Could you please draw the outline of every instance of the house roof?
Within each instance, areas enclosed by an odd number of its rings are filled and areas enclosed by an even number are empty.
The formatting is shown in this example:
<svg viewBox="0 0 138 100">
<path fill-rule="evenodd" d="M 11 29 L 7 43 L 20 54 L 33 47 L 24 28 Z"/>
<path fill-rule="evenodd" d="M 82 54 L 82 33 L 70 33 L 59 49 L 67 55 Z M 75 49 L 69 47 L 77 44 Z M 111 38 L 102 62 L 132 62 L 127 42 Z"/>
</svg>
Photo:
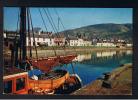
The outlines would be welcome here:
<svg viewBox="0 0 138 100">
<path fill-rule="evenodd" d="M 37 38 L 53 38 L 53 36 L 52 35 L 44 34 L 38 35 L 40 34 L 34 34 L 34 37 Z M 30 37 L 33 37 L 33 34 L 30 34 Z"/>
<path fill-rule="evenodd" d="M 65 39 L 70 40 L 78 40 L 78 38 L 74 36 L 69 36 Z"/>
</svg>

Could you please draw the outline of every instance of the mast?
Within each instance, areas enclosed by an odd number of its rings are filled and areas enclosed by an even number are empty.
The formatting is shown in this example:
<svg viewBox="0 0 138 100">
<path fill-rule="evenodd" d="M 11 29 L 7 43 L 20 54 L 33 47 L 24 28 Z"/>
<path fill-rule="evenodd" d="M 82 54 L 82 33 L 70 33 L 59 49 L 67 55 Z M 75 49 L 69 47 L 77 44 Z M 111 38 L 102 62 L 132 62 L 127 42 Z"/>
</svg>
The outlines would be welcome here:
<svg viewBox="0 0 138 100">
<path fill-rule="evenodd" d="M 27 52 L 26 45 L 26 7 L 21 7 L 20 10 L 21 11 L 20 14 L 20 23 L 21 21 L 20 26 L 20 40 L 21 46 L 20 44 L 21 47 L 20 48 L 22 52 L 21 55 L 21 60 L 25 61 Z"/>
</svg>

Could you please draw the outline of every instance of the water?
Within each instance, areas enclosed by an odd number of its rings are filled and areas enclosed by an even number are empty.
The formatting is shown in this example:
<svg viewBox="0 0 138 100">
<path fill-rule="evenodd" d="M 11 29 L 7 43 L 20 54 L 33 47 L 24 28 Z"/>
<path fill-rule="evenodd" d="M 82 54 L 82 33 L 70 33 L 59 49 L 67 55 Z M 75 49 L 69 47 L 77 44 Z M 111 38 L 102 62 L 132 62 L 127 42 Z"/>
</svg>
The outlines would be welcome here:
<svg viewBox="0 0 138 100">
<path fill-rule="evenodd" d="M 77 55 L 79 56 L 75 58 L 73 62 L 73 66 L 74 66 L 75 73 L 79 75 L 83 83 L 83 85 L 89 84 L 90 83 L 96 79 L 100 77 L 106 72 L 110 72 L 121 65 L 122 64 L 128 63 L 132 63 L 132 52 L 131 50 L 128 50 L 124 51 L 112 51 L 104 52 L 106 51 L 98 52 L 94 52 L 90 54 L 85 54 Z M 71 65 L 72 64 L 67 64 L 69 65 L 64 65 L 56 67 L 55 69 L 66 69 L 71 75 L 73 72 Z"/>
</svg>

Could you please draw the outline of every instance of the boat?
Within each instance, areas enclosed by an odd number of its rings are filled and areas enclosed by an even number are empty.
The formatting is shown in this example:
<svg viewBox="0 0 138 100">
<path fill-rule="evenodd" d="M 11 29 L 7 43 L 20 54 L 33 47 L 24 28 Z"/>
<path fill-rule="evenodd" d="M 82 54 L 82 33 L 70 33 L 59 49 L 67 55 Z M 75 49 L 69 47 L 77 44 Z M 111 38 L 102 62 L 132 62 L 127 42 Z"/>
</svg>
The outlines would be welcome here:
<svg viewBox="0 0 138 100">
<path fill-rule="evenodd" d="M 78 56 L 76 55 L 72 55 L 74 54 L 70 55 L 72 54 L 64 56 L 59 56 L 59 63 L 66 64 L 67 64 L 71 63 L 73 59 L 76 59 L 74 58 Z"/>
<path fill-rule="evenodd" d="M 14 68 L 15 69 L 11 68 L 7 68 L 5 69 L 4 69 L 3 84 L 4 84 L 3 88 L 4 86 L 3 90 L 3 94 L 28 94 L 28 72 L 25 71 L 20 69 Z"/>
<path fill-rule="evenodd" d="M 8 68 L 5 68 L 6 71 L 3 77 L 4 85 L 4 89 L 3 94 L 46 94 L 55 94 L 60 93 L 62 92 L 57 92 L 61 90 L 65 92 L 69 91 L 68 93 L 71 93 L 69 92 L 74 91 L 82 86 L 80 78 L 75 73 L 74 75 L 70 75 L 68 71 L 61 69 L 56 70 L 52 70 L 53 67 L 59 64 L 67 64 L 72 62 L 72 60 L 77 56 L 75 55 L 69 55 L 52 57 L 42 58 L 33 59 L 30 57 L 32 59 L 28 59 L 27 56 L 26 50 L 27 50 L 25 45 L 27 44 L 23 41 L 25 41 L 26 31 L 25 27 L 21 27 L 20 40 L 22 44 L 20 44 L 21 46 L 14 44 L 16 47 L 14 48 L 18 48 L 14 51 L 11 51 L 14 53 L 10 56 L 14 57 L 14 65 Z M 26 16 L 25 17 L 26 8 L 28 12 L 28 8 L 22 7 L 21 8 L 21 26 L 23 26 L 25 25 L 24 20 Z M 20 52 L 21 56 L 20 55 L 20 60 L 18 60 L 18 49 L 19 47 L 22 52 Z M 71 90 L 70 90 L 71 86 L 72 83 L 74 88 Z"/>
<path fill-rule="evenodd" d="M 53 90 L 59 87 L 64 83 L 65 83 L 66 80 L 70 77 L 68 72 L 65 70 L 53 70 L 55 71 L 51 71 L 47 73 L 40 74 L 38 79 L 35 79 L 29 78 L 29 88 L 32 89 L 34 88 L 34 86 L 40 89 L 40 88 L 45 89 L 52 89 Z"/>
<path fill-rule="evenodd" d="M 76 74 L 71 74 L 69 78 L 68 78 L 64 84 L 55 90 L 55 94 L 69 94 L 79 89 L 83 86 L 82 81 L 78 75 Z"/>
<path fill-rule="evenodd" d="M 56 57 L 48 57 L 46 58 L 32 59 L 31 62 L 32 66 L 36 67 L 45 72 L 49 72 L 53 67 L 59 65 L 59 59 Z"/>
<path fill-rule="evenodd" d="M 45 74 L 46 73 L 43 73 L 39 75 L 34 78 L 34 74 L 31 76 L 28 75 L 28 72 L 26 72 L 23 70 L 17 68 L 11 69 L 9 68 L 4 70 L 6 71 L 3 78 L 4 88 L 3 94 L 35 94 L 39 95 L 46 94 L 50 95 L 53 94 L 67 94 L 72 92 L 82 87 L 82 82 L 78 75 L 76 74 L 74 74 L 70 75 L 67 71 L 63 70 L 55 70 Z"/>
<path fill-rule="evenodd" d="M 64 56 L 52 57 L 42 58 L 36 59 L 32 59 L 31 62 L 32 66 L 36 67 L 45 72 L 47 72 L 51 70 L 54 66 L 57 66 L 61 64 L 68 64 L 72 62 L 72 60 L 77 56 L 75 55 L 70 55 L 72 54 Z"/>
</svg>

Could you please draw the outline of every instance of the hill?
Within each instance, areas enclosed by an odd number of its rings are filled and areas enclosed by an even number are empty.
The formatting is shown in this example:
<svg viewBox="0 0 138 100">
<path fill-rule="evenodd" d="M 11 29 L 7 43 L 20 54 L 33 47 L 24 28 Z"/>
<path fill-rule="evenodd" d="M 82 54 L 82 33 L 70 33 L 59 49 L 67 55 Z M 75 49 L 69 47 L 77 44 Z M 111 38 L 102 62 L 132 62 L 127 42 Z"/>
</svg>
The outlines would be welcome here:
<svg viewBox="0 0 138 100">
<path fill-rule="evenodd" d="M 84 36 L 90 39 L 95 38 L 105 39 L 106 37 L 106 39 L 113 38 L 119 38 L 127 40 L 132 40 L 132 24 L 119 24 L 109 23 L 107 24 L 101 24 L 91 25 L 87 26 L 74 29 L 68 30 L 62 32 L 60 32 L 66 36 L 70 35 L 75 36 L 80 36 L 78 37 Z"/>
</svg>

